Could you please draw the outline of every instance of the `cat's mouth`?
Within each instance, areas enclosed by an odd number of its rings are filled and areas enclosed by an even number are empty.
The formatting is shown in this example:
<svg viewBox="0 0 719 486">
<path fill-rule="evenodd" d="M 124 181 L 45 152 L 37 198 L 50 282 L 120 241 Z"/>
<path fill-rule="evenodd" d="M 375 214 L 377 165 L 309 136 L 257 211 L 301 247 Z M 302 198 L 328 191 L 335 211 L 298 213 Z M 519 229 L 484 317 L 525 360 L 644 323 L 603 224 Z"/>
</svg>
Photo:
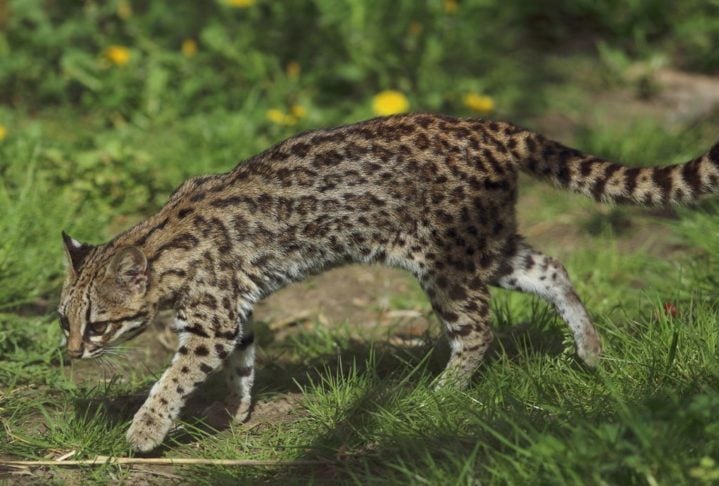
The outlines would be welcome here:
<svg viewBox="0 0 719 486">
<path fill-rule="evenodd" d="M 147 325 L 143 325 L 133 329 L 119 336 L 107 345 L 112 348 L 115 345 L 120 344 L 136 337 L 147 329 Z M 103 346 L 90 350 L 86 347 L 84 348 L 83 353 L 78 359 L 91 359 L 99 357 L 104 354 L 108 347 Z"/>
</svg>

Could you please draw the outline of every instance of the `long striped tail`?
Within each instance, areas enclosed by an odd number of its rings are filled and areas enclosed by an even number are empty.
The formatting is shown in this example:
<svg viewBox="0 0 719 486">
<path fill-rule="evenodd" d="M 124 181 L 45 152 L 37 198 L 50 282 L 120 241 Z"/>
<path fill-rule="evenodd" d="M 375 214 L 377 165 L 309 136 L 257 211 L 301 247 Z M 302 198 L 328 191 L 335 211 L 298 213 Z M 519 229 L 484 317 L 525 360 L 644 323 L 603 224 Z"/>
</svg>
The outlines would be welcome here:
<svg viewBox="0 0 719 486">
<path fill-rule="evenodd" d="M 719 141 L 706 154 L 685 163 L 660 167 L 629 167 L 586 154 L 529 131 L 518 129 L 508 137 L 505 144 L 521 170 L 531 175 L 549 180 L 556 185 L 587 196 L 599 201 L 640 204 L 647 206 L 664 206 L 674 204 L 686 204 L 696 201 L 699 196 L 719 191 Z"/>
</svg>

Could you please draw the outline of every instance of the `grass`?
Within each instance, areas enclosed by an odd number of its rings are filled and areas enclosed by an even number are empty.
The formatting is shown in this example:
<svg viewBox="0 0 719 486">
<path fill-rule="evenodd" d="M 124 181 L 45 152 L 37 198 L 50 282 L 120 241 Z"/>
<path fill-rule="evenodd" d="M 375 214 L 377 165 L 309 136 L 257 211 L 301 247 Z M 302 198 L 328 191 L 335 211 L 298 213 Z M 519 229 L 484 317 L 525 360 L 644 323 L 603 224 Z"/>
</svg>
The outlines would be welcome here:
<svg viewBox="0 0 719 486">
<path fill-rule="evenodd" d="M 164 45 L 192 15 L 164 14 L 161 6 L 133 14 L 138 20 L 122 41 L 138 40 L 139 64 L 120 72 L 96 66 L 82 71 L 95 58 L 71 50 L 61 65 L 68 72 L 24 83 L 17 102 L 0 95 L 0 123 L 9 129 L 0 151 L 0 460 L 56 458 L 74 450 L 73 459 L 130 455 L 124 436 L 133 415 L 170 358 L 151 332 L 128 346 L 127 354 L 114 362 L 70 363 L 64 358 L 53 311 L 64 275 L 60 230 L 88 242 L 102 241 L 155 211 L 187 176 L 228 170 L 236 163 L 299 131 L 368 118 L 372 93 L 393 85 L 411 93 L 412 108 L 466 114 L 459 101 L 464 90 L 496 92 L 497 117 L 549 132 L 576 147 L 634 165 L 681 162 L 714 143 L 719 122 L 716 114 L 669 127 L 657 111 L 602 109 L 603 99 L 645 96 L 645 84 L 621 77 L 639 59 L 669 58 L 678 65 L 713 67 L 715 57 L 675 59 L 670 35 L 654 48 L 647 41 L 661 34 L 653 28 L 683 32 L 699 21 L 690 15 L 674 26 L 667 15 L 650 24 L 651 2 L 637 2 L 626 23 L 614 24 L 615 15 L 582 1 L 551 18 L 520 2 L 497 18 L 500 26 L 521 25 L 508 32 L 483 28 L 481 38 L 505 40 L 471 58 L 477 19 L 495 12 L 492 2 L 469 3 L 467 18 L 451 17 L 439 3 L 416 12 L 415 1 L 400 2 L 394 28 L 402 35 L 416 14 L 427 36 L 421 40 L 408 37 L 388 51 L 391 59 L 413 58 L 417 72 L 404 72 L 396 62 L 378 62 L 389 40 L 378 5 L 346 0 L 352 14 L 347 18 L 334 2 L 315 2 L 303 15 L 317 14 L 322 21 L 307 45 L 322 55 L 301 57 L 302 76 L 294 81 L 282 70 L 291 53 L 268 54 L 270 46 L 298 43 L 279 3 L 248 14 L 255 23 L 269 22 L 267 40 L 254 29 L 239 29 L 235 44 L 226 45 L 234 30 L 217 23 L 200 31 L 199 78 L 213 88 L 207 97 L 188 74 L 189 61 Z M 659 213 L 633 208 L 610 208 L 524 180 L 519 219 L 537 248 L 561 257 L 603 338 L 605 356 L 597 371 L 579 365 L 568 332 L 552 308 L 528 296 L 498 290 L 493 293 L 494 349 L 468 389 L 434 391 L 433 382 L 447 360 L 447 347 L 419 287 L 411 281 L 385 298 L 365 304 L 377 316 L 392 310 L 417 311 L 433 324 L 414 347 L 387 339 L 403 323 L 378 319 L 376 325 L 353 325 L 349 294 L 343 319 L 311 319 L 275 336 L 258 312 L 260 350 L 255 413 L 247 424 L 217 429 L 201 410 L 223 396 L 222 379 L 214 378 L 191 401 L 186 414 L 156 456 L 218 459 L 327 460 L 327 465 L 243 468 L 213 465 L 146 469 L 111 464 L 74 470 L 32 469 L 29 478 L 41 482 L 176 481 L 210 485 L 249 482 L 400 484 L 709 484 L 719 481 L 719 306 L 716 302 L 719 235 L 716 204 Z M 551 22 L 586 19 L 589 11 L 597 35 L 616 29 L 598 54 L 591 50 L 567 53 L 556 46 L 568 35 Z M 269 122 L 267 109 L 300 102 L 308 112 L 291 127 Z M 51 36 L 14 58 L 24 76 L 33 74 L 19 63 L 44 62 Z M 88 36 L 100 44 L 111 38 L 71 18 L 61 32 L 66 36 Z M 162 39 L 153 45 L 143 23 L 165 18 Z M 222 62 L 243 68 L 237 80 L 212 69 Z M 107 3 L 85 13 L 110 19 L 118 5 Z M 121 86 L 136 86 L 145 67 L 154 80 L 137 93 Z M 24 14 L 52 30 L 30 1 Z M 326 285 L 316 280 L 289 291 L 299 295 Z M 546 56 L 525 47 L 518 39 L 548 45 Z M 697 29 L 678 49 L 706 43 Z M 536 75 L 520 67 L 530 57 L 543 66 Z M 26 79 L 0 70 L 3 87 Z M 224 12 L 236 26 L 246 26 L 242 11 Z M 348 57 L 358 36 L 373 39 Z M 172 101 L 174 78 L 183 80 L 178 100 Z M 517 57 L 505 58 L 507 47 L 522 45 Z M 23 479 L 0 469 L 0 482 Z M 497 66 L 492 74 L 471 76 L 483 66 Z M 558 113 L 570 121 L 569 129 L 556 122 Z M 553 25 L 546 37 L 538 26 Z M 228 94 L 236 82 L 240 95 Z"/>
</svg>

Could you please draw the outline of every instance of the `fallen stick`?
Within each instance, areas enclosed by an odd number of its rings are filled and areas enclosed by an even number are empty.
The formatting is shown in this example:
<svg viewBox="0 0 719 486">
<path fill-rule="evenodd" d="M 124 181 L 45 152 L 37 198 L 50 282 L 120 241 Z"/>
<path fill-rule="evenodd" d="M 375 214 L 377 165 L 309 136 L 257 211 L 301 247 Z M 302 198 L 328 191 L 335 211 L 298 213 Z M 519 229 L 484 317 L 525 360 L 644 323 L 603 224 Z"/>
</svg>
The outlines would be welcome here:
<svg viewBox="0 0 719 486">
<path fill-rule="evenodd" d="M 245 460 L 223 459 L 183 458 L 144 458 L 99 456 L 93 459 L 56 461 L 58 460 L 40 460 L 36 461 L 18 460 L 0 460 L 0 466 L 19 467 L 46 466 L 74 466 L 111 464 L 116 465 L 211 465 L 234 466 L 295 466 L 318 465 L 326 465 L 330 461 L 312 460 Z"/>
</svg>

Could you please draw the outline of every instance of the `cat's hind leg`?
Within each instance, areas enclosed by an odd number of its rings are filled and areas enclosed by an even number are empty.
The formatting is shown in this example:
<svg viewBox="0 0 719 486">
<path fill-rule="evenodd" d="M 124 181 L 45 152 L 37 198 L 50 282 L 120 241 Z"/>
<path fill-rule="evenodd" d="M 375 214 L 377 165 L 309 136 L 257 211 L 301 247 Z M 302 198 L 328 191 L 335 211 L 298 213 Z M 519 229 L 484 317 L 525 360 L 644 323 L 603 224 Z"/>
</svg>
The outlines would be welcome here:
<svg viewBox="0 0 719 486">
<path fill-rule="evenodd" d="M 449 276 L 440 275 L 433 279 L 423 279 L 422 283 L 436 313 L 443 325 L 450 344 L 450 357 L 446 368 L 439 377 L 438 386 L 443 386 L 450 383 L 459 387 L 465 387 L 481 363 L 493 339 L 493 335 L 489 323 L 489 290 L 477 277 L 462 278 L 457 275 Z"/>
<path fill-rule="evenodd" d="M 252 389 L 255 377 L 255 338 L 251 314 L 243 326 L 241 336 L 234 351 L 229 355 L 225 364 L 225 375 L 229 393 L 228 402 L 236 408 L 233 419 L 234 423 L 241 423 L 247 420 L 251 411 L 252 399 Z"/>
<path fill-rule="evenodd" d="M 575 290 L 564 267 L 558 260 L 543 254 L 523 242 L 506 263 L 511 267 L 511 271 L 496 279 L 492 284 L 507 289 L 518 290 L 536 295 L 553 304 L 570 329 L 573 335 L 578 355 L 584 363 L 592 367 L 598 364 L 601 352 L 601 341 L 585 308 Z"/>
</svg>

